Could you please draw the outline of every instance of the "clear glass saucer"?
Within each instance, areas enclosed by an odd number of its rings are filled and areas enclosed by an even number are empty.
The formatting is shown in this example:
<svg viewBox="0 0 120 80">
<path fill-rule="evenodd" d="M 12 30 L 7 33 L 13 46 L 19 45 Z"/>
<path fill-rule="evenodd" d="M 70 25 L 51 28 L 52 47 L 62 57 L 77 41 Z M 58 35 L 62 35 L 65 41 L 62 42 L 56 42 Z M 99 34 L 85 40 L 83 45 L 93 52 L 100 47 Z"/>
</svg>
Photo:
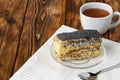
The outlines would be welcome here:
<svg viewBox="0 0 120 80">
<path fill-rule="evenodd" d="M 97 57 L 84 60 L 71 61 L 67 62 L 63 61 L 63 62 L 56 59 L 56 58 L 52 50 L 52 45 L 51 47 L 51 51 L 50 52 L 52 56 L 55 60 L 56 61 L 61 64 L 68 67 L 75 68 L 81 68 L 79 69 L 83 68 L 87 68 L 92 67 L 100 63 L 105 59 L 106 55 L 106 51 L 104 47 L 102 45 L 100 49 L 101 49 L 101 55 L 97 56 Z"/>
</svg>

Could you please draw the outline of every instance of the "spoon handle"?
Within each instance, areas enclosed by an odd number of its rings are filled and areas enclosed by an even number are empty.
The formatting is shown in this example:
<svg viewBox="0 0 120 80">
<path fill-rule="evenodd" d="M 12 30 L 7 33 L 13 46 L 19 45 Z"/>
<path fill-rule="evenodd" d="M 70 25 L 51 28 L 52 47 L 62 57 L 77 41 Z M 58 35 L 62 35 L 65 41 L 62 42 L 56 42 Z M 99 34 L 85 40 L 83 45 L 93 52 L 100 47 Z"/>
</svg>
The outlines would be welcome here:
<svg viewBox="0 0 120 80">
<path fill-rule="evenodd" d="M 120 67 L 120 63 L 117 64 L 112 66 L 111 66 L 100 71 L 100 73 L 102 73 L 112 70 L 112 69 Z"/>
</svg>

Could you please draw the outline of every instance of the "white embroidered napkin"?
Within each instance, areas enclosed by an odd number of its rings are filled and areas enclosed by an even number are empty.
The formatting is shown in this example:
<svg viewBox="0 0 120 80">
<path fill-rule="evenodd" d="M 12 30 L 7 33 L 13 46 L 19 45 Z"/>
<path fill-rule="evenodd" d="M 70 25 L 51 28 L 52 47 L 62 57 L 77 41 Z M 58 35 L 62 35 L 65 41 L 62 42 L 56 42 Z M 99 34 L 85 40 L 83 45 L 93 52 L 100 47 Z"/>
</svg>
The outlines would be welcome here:
<svg viewBox="0 0 120 80">
<path fill-rule="evenodd" d="M 90 71 L 91 72 L 96 72 L 100 70 L 108 67 L 115 64 L 120 63 L 120 44 L 116 42 L 105 39 L 103 39 L 103 46 L 105 47 L 107 54 L 106 59 L 101 63 L 96 66 L 90 68 L 82 69 L 75 69 L 67 67 L 56 62 L 53 58 L 50 53 L 50 48 L 52 44 L 52 40 L 53 36 L 57 34 L 58 33 L 66 32 L 75 31 L 76 29 L 71 28 L 64 25 L 62 25 L 53 35 L 40 49 L 38 49 L 34 55 L 19 69 L 10 79 L 11 80 L 82 80 L 78 77 L 78 73 L 79 74 L 82 72 Z M 120 68 L 119 68 L 112 70 L 108 72 L 102 74 L 97 78 L 100 80 L 120 80 Z"/>
</svg>

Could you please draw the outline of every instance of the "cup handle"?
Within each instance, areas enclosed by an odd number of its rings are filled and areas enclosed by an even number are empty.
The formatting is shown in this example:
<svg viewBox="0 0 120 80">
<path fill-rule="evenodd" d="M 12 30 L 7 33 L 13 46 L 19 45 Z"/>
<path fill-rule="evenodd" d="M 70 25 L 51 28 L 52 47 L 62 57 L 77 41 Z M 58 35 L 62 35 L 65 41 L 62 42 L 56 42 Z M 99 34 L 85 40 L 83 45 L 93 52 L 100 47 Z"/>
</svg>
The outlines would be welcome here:
<svg viewBox="0 0 120 80">
<path fill-rule="evenodd" d="M 117 15 L 119 16 L 119 18 L 115 23 L 111 24 L 110 28 L 113 28 L 117 26 L 120 22 L 120 12 L 113 12 L 113 17 Z"/>
</svg>

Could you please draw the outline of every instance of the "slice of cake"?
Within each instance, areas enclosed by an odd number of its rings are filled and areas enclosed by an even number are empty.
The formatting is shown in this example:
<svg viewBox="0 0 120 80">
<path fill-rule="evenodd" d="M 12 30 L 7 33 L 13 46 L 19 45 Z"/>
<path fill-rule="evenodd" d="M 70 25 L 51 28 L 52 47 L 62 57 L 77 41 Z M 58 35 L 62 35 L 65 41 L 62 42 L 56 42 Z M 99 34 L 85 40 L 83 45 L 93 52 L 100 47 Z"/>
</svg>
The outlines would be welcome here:
<svg viewBox="0 0 120 80">
<path fill-rule="evenodd" d="M 102 40 L 100 36 L 99 32 L 98 32 L 95 30 L 79 30 L 81 31 L 77 31 L 66 33 L 61 33 L 56 35 L 53 40 L 53 51 L 56 58 L 60 61 L 66 61 L 81 60 L 85 59 L 92 58 L 96 57 L 101 54 L 100 48 L 101 46 Z"/>
</svg>

